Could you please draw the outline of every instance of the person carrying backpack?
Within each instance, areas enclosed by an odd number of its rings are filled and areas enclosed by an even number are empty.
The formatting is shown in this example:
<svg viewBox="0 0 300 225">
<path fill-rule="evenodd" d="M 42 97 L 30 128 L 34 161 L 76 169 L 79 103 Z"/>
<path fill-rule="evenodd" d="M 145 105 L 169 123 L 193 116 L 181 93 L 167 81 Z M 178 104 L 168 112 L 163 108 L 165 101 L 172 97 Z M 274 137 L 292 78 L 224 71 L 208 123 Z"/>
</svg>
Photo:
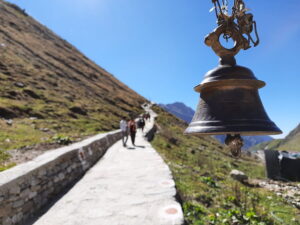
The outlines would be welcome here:
<svg viewBox="0 0 300 225">
<path fill-rule="evenodd" d="M 141 117 L 138 122 L 139 128 L 143 129 L 142 130 L 143 133 L 143 131 L 145 126 L 145 122 L 144 118 Z"/>
<path fill-rule="evenodd" d="M 129 123 L 128 121 L 128 126 L 129 132 L 133 146 L 135 146 L 135 142 L 136 130 L 137 130 L 135 121 L 133 120 L 135 119 L 130 119 Z"/>
</svg>

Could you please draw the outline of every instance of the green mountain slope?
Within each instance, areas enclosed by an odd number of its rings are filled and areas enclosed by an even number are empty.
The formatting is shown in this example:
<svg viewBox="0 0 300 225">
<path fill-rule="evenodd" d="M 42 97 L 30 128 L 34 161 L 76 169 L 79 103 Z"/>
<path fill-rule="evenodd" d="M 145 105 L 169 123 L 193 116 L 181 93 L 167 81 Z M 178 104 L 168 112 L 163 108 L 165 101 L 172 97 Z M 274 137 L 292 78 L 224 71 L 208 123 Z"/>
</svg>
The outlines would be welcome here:
<svg viewBox="0 0 300 225">
<path fill-rule="evenodd" d="M 187 124 L 159 107 L 153 107 L 154 111 L 158 113 L 157 124 L 159 131 L 152 143 L 170 167 L 174 176 L 178 193 L 178 198 L 182 202 L 186 224 L 200 225 L 201 224 L 206 225 L 211 224 L 226 225 L 239 224 L 243 225 L 250 224 L 287 224 L 291 225 L 296 224 L 300 221 L 298 210 L 289 205 L 276 195 L 261 188 L 249 187 L 242 184 L 231 179 L 229 175 L 231 170 L 235 169 L 243 171 L 252 178 L 265 178 L 265 171 L 263 165 L 250 158 L 244 156 L 239 159 L 234 159 L 230 156 L 229 151 L 216 140 L 209 137 L 200 137 L 183 135 L 183 131 L 187 126 Z"/>
<path fill-rule="evenodd" d="M 0 0 L 0 112 L 0 138 L 1 150 L 8 150 L 46 142 L 51 143 L 53 135 L 58 137 L 69 136 L 73 139 L 118 128 L 119 117 L 126 116 L 133 112 L 137 113 L 141 110 L 140 105 L 145 102 L 144 98 L 119 81 L 112 75 L 91 61 L 73 46 L 36 21 L 15 5 Z"/>
<path fill-rule="evenodd" d="M 296 128 L 289 133 L 284 139 L 279 139 L 268 142 L 262 143 L 251 148 L 251 150 L 260 150 L 265 149 L 274 150 L 289 151 L 300 152 L 300 123 Z"/>
<path fill-rule="evenodd" d="M 57 147 L 57 143 L 67 143 L 71 140 L 75 141 L 92 134 L 118 129 L 120 117 L 141 112 L 140 105 L 146 101 L 144 98 L 119 81 L 112 75 L 87 58 L 73 46 L 36 21 L 17 6 L 0 0 L 0 137 L 0 171 L 15 164 L 6 161 L 10 158 L 6 150 L 21 149 L 20 157 L 23 157 L 23 153 L 27 154 L 29 149 L 48 149 Z M 24 156 L 25 161 L 28 156 Z"/>
<path fill-rule="evenodd" d="M 300 123 L 295 129 L 291 131 L 288 135 L 280 144 L 278 148 L 279 150 L 294 151 L 300 151 Z"/>
</svg>

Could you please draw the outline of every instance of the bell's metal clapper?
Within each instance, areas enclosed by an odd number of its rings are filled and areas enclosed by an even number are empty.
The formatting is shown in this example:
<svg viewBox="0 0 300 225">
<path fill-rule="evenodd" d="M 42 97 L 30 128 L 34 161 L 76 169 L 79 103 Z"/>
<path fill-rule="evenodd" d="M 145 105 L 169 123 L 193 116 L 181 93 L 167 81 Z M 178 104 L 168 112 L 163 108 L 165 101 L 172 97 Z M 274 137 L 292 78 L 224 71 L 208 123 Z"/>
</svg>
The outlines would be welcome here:
<svg viewBox="0 0 300 225">
<path fill-rule="evenodd" d="M 243 0 L 235 0 L 232 10 L 232 15 L 228 15 L 228 5 L 221 5 L 219 0 L 212 0 L 217 17 L 218 27 L 205 38 L 205 44 L 211 47 L 220 58 L 218 66 L 207 73 L 200 84 L 194 88 L 196 92 L 200 92 L 200 100 L 195 114 L 185 133 L 199 135 L 214 135 L 227 134 L 225 142 L 229 147 L 233 156 L 240 157 L 243 141 L 240 135 L 272 135 L 282 133 L 280 129 L 271 121 L 265 111 L 257 90 L 265 86 L 265 82 L 257 79 L 251 70 L 245 67 L 237 65 L 234 56 L 242 49 L 247 50 L 252 44 L 257 47 L 259 40 L 256 25 L 252 14 L 248 13 Z M 235 43 L 232 49 L 228 49 L 223 47 L 220 42 L 220 38 L 229 39 L 233 39 Z M 256 37 L 254 40 L 250 33 L 254 32 Z"/>
</svg>

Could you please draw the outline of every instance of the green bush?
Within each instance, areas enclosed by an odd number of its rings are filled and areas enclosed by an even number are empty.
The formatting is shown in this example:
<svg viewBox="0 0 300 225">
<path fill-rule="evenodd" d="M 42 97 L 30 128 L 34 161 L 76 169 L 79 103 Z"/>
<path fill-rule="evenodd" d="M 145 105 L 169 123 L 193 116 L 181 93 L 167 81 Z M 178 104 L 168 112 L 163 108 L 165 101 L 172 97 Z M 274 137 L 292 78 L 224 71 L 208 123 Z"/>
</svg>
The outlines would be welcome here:
<svg viewBox="0 0 300 225">
<path fill-rule="evenodd" d="M 271 220 L 265 217 L 258 216 L 254 211 L 250 210 L 246 212 L 239 211 L 241 210 L 237 208 L 233 209 L 225 210 L 221 210 L 218 212 L 209 216 L 209 224 L 213 225 L 217 224 L 228 225 L 236 224 L 251 225 L 271 225 L 275 223 Z"/>
<path fill-rule="evenodd" d="M 199 225 L 203 225 L 205 224 L 203 220 L 205 213 L 206 215 L 205 210 L 201 205 L 195 203 L 189 202 L 187 202 L 183 204 L 183 210 L 185 214 L 184 216 L 187 224 Z"/>
<path fill-rule="evenodd" d="M 69 136 L 59 135 L 58 134 L 56 135 L 51 139 L 58 144 L 63 145 L 67 145 L 73 142 L 72 141 L 72 140 Z"/>
<path fill-rule="evenodd" d="M 10 158 L 10 155 L 6 152 L 2 150 L 0 150 L 0 164 L 4 162 Z"/>
<path fill-rule="evenodd" d="M 212 177 L 208 177 L 202 176 L 204 177 L 200 177 L 200 180 L 204 183 L 213 188 L 217 188 L 219 187 L 215 181 L 214 181 Z"/>
</svg>

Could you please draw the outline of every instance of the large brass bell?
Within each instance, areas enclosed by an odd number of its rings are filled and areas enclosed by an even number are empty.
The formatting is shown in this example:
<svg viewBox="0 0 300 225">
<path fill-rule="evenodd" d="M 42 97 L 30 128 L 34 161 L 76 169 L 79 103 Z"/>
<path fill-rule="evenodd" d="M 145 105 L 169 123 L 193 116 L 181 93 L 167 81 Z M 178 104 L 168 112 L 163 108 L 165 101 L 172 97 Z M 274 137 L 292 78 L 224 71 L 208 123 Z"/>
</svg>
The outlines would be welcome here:
<svg viewBox="0 0 300 225">
<path fill-rule="evenodd" d="M 282 133 L 280 129 L 270 120 L 264 109 L 257 90 L 266 85 L 263 81 L 257 80 L 252 71 L 248 68 L 236 65 L 235 56 L 240 49 L 249 49 L 249 43 L 244 44 L 246 40 L 238 29 L 238 25 L 234 23 L 234 15 L 231 16 L 225 15 L 218 21 L 224 21 L 228 20 L 226 24 L 220 24 L 217 29 L 206 37 L 205 43 L 213 49 L 220 58 L 220 65 L 206 74 L 202 83 L 194 88 L 200 95 L 200 100 L 195 114 L 185 133 L 200 135 L 214 135 L 227 134 L 225 142 L 231 149 L 232 155 L 239 156 L 243 145 L 240 135 L 272 135 Z M 226 49 L 220 44 L 219 39 L 222 34 L 229 35 L 235 42 L 235 47 L 231 49 Z M 221 17 L 222 13 L 217 15 Z"/>
<path fill-rule="evenodd" d="M 281 133 L 280 129 L 270 120 L 265 111 L 259 96 L 258 93 L 258 89 L 266 85 L 264 82 L 256 79 L 251 70 L 244 67 L 232 64 L 229 62 L 221 62 L 221 65 L 207 73 L 202 83 L 195 87 L 195 91 L 200 92 L 200 101 L 192 121 L 186 131 L 186 133 L 194 133 L 211 135 L 226 134 L 259 135 L 269 135 Z"/>
<path fill-rule="evenodd" d="M 202 83 L 195 87 L 195 91 L 200 92 L 200 100 L 195 114 L 192 121 L 184 133 L 189 133 L 201 135 L 217 135 L 221 134 L 238 135 L 267 135 L 280 134 L 281 132 L 279 128 L 270 120 L 264 109 L 258 93 L 258 89 L 266 85 L 264 82 L 256 79 L 256 78 L 250 69 L 235 64 L 234 58 L 230 58 L 226 60 L 221 60 L 220 65 L 206 74 Z"/>
</svg>

